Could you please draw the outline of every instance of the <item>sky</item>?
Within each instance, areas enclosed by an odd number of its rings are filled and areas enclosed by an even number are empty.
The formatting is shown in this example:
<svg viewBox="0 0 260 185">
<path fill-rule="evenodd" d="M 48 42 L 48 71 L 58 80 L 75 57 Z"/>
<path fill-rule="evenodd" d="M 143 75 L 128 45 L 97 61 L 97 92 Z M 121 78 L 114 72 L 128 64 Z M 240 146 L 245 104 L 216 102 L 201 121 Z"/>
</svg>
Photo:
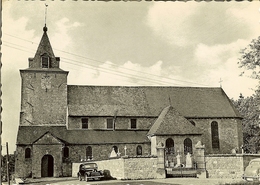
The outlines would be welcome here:
<svg viewBox="0 0 260 185">
<path fill-rule="evenodd" d="M 19 120 L 21 97 L 21 80 L 19 70 L 28 68 L 28 58 L 34 56 L 43 33 L 44 23 L 48 28 L 48 34 L 55 56 L 61 58 L 60 67 L 64 70 L 69 71 L 68 84 L 75 85 L 88 85 L 165 86 L 222 87 L 226 94 L 231 98 L 237 99 L 241 93 L 245 96 L 251 96 L 258 82 L 245 75 L 240 77 L 242 71 L 238 66 L 240 51 L 246 47 L 252 40 L 260 37 L 260 2 L 197 2 L 193 1 L 183 2 L 149 2 L 143 1 L 139 2 L 111 1 L 107 2 L 97 1 L 31 1 L 3 0 L 2 21 L 2 44 L 1 48 L 3 65 L 1 70 L 2 92 L 2 103 L 3 109 L 2 116 L 3 128 L 2 141 L 3 149 L 2 153 L 6 153 L 5 143 L 9 142 L 9 153 L 14 153 Z"/>
</svg>

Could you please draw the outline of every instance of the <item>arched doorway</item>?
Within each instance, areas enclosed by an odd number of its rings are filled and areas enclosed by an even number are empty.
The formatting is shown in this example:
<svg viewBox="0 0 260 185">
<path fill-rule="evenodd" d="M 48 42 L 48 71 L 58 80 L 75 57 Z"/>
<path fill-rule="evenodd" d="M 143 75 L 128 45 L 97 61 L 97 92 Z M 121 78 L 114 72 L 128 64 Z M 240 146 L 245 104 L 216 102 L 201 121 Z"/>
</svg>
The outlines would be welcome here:
<svg viewBox="0 0 260 185">
<path fill-rule="evenodd" d="M 53 177 L 54 161 L 53 157 L 50 155 L 45 155 L 42 157 L 41 164 L 41 177 Z"/>
</svg>

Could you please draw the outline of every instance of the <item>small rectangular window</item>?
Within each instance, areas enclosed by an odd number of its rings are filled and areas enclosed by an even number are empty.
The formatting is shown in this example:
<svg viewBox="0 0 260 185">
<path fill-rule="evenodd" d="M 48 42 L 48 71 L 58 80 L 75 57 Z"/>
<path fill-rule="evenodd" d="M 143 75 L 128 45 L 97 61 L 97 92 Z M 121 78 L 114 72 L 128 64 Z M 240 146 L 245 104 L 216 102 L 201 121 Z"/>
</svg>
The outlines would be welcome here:
<svg viewBox="0 0 260 185">
<path fill-rule="evenodd" d="M 131 119 L 131 129 L 136 129 L 137 128 L 136 125 L 136 121 L 138 120 L 134 119 Z"/>
<path fill-rule="evenodd" d="M 114 128 L 113 123 L 113 119 L 112 118 L 108 118 L 107 121 L 107 129 L 113 129 Z"/>
<path fill-rule="evenodd" d="M 82 118 L 82 129 L 88 129 L 88 118 Z"/>
<path fill-rule="evenodd" d="M 42 56 L 41 58 L 42 64 L 42 68 L 49 68 L 49 57 L 45 56 Z"/>
</svg>

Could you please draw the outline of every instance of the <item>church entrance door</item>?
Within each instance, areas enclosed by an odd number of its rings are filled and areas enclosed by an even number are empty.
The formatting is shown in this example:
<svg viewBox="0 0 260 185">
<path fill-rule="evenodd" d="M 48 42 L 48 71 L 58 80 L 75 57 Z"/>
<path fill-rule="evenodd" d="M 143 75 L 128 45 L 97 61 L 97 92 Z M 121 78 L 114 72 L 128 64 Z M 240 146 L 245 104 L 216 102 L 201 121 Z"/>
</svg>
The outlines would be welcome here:
<svg viewBox="0 0 260 185">
<path fill-rule="evenodd" d="M 42 157 L 41 164 L 41 177 L 53 177 L 54 161 L 53 156 L 49 155 L 45 155 Z"/>
</svg>

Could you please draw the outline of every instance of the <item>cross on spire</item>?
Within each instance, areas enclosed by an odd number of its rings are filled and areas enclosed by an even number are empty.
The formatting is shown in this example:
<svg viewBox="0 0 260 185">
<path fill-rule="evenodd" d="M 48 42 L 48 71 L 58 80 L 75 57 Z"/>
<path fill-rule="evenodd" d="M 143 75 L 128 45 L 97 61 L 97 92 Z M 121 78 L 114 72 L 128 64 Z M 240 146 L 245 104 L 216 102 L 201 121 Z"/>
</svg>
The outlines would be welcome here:
<svg viewBox="0 0 260 185">
<path fill-rule="evenodd" d="M 222 82 L 224 81 L 220 78 L 219 84 L 220 82 L 220 87 L 222 87 Z"/>
<path fill-rule="evenodd" d="M 46 32 L 47 32 L 46 22 L 47 16 L 47 8 L 48 6 L 45 2 L 45 26 L 43 27 L 43 31 Z"/>
<path fill-rule="evenodd" d="M 46 26 L 47 14 L 47 8 L 48 6 L 45 2 L 45 28 Z"/>
</svg>

